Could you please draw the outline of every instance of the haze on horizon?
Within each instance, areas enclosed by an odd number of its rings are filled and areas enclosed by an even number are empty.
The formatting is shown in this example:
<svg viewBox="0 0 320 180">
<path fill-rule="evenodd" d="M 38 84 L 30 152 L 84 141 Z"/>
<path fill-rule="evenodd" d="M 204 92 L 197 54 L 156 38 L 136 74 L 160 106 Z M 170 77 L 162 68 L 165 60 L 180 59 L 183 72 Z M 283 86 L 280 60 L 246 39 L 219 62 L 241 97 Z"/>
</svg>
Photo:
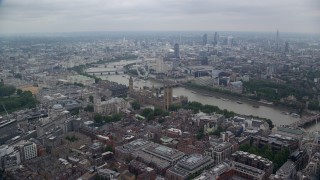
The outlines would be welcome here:
<svg viewBox="0 0 320 180">
<path fill-rule="evenodd" d="M 320 33 L 320 0 L 270 0 L 266 1 L 258 0 L 165 0 L 40 0 L 0 0 L 0 33 L 30 33 L 95 31 L 256 31 L 269 32 L 279 30 L 283 32 L 295 32 Z"/>
</svg>

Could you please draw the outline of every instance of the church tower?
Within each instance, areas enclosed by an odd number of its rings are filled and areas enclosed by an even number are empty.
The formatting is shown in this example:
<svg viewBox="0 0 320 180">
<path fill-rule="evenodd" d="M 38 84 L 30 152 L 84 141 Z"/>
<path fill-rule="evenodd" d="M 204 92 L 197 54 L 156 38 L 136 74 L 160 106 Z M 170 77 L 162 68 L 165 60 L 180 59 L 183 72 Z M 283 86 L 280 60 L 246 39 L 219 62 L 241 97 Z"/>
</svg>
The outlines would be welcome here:
<svg viewBox="0 0 320 180">
<path fill-rule="evenodd" d="M 130 75 L 129 84 L 129 92 L 132 92 L 133 90 L 133 79 Z"/>
<path fill-rule="evenodd" d="M 169 108 L 173 101 L 173 94 L 172 87 L 169 85 L 164 85 L 164 108 L 165 110 L 169 110 Z"/>
</svg>

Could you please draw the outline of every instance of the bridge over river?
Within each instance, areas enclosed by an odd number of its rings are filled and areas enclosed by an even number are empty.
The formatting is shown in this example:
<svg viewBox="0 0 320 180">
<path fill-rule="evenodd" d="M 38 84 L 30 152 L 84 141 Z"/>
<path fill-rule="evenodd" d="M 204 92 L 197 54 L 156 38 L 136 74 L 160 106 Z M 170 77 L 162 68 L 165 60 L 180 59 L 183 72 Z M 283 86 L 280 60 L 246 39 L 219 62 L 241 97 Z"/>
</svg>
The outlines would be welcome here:
<svg viewBox="0 0 320 180">
<path fill-rule="evenodd" d="M 295 123 L 290 124 L 290 126 L 295 127 L 305 127 L 312 124 L 318 120 L 320 119 L 320 114 L 317 114 L 315 115 L 302 118 L 298 121 L 294 122 Z"/>
</svg>

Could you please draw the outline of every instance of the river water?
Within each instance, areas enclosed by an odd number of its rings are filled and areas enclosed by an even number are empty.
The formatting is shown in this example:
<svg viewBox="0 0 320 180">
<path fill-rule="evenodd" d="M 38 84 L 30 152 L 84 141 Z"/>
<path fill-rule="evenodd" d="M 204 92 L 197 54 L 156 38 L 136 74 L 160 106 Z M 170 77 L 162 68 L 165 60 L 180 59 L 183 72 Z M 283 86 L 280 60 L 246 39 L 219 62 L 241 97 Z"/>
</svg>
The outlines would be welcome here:
<svg viewBox="0 0 320 180">
<path fill-rule="evenodd" d="M 286 115 L 281 112 L 290 110 L 286 109 L 281 109 L 277 107 L 268 106 L 259 104 L 261 105 L 256 109 L 251 102 L 242 101 L 244 104 L 238 104 L 237 99 L 225 97 L 221 98 L 216 95 L 210 97 L 201 93 L 198 93 L 186 88 L 182 87 L 173 88 L 173 96 L 187 96 L 189 101 L 195 101 L 203 103 L 201 104 L 206 104 L 218 106 L 221 109 L 226 109 L 234 112 L 240 114 L 257 116 L 265 118 L 271 119 L 276 126 L 283 125 L 287 125 L 299 120 L 299 118 L 295 118 L 290 116 L 291 115 Z M 144 86 L 151 87 L 154 85 L 155 88 L 163 86 L 162 83 L 151 80 L 142 80 L 134 77 L 134 88 L 137 89 L 143 88 Z M 108 75 L 98 76 L 104 79 L 108 79 L 106 80 L 117 82 L 128 86 L 129 82 L 129 76 L 125 74 L 121 74 L 119 75 Z M 320 129 L 320 123 L 317 125 L 313 125 L 306 128 L 306 130 L 311 131 L 315 130 Z M 134 61 L 130 61 L 131 64 Z"/>
</svg>

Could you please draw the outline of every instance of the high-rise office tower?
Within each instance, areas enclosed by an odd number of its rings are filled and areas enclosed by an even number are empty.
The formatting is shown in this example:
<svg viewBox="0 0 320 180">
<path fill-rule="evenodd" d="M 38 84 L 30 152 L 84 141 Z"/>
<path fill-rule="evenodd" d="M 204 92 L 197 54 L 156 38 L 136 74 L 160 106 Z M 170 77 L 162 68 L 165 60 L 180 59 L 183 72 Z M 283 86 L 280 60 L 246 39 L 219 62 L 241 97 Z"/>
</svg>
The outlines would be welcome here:
<svg viewBox="0 0 320 180">
<path fill-rule="evenodd" d="M 277 28 L 276 39 L 276 48 L 278 51 L 279 47 L 279 30 Z"/>
<path fill-rule="evenodd" d="M 214 39 L 213 45 L 214 43 L 215 47 L 218 43 L 218 37 L 219 39 L 218 34 L 219 33 L 215 32 Z"/>
<path fill-rule="evenodd" d="M 180 44 L 176 43 L 174 45 L 174 56 L 175 58 L 179 58 L 180 57 L 179 50 L 179 45 Z"/>
<path fill-rule="evenodd" d="M 285 53 L 289 53 L 290 48 L 289 43 L 287 40 L 285 43 Z"/>
<path fill-rule="evenodd" d="M 208 39 L 207 34 L 204 34 L 202 38 L 203 40 L 202 44 L 205 45 L 207 45 L 207 37 Z"/>
</svg>

